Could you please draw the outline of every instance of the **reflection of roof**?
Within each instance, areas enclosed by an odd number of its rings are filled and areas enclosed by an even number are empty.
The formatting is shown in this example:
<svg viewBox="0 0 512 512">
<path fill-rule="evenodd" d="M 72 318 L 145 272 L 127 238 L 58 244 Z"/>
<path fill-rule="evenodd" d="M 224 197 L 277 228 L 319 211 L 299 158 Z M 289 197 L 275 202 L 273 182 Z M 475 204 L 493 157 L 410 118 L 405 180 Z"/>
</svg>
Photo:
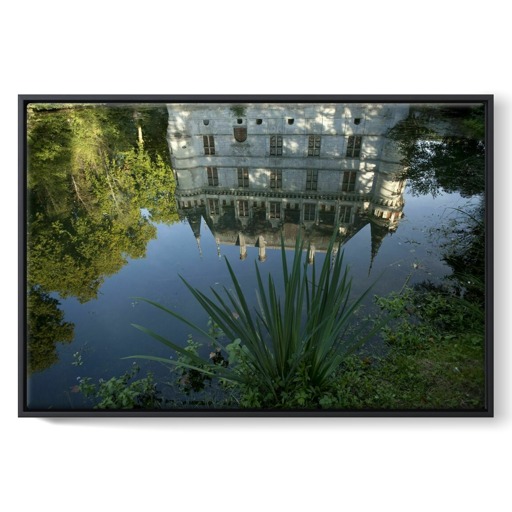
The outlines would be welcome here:
<svg viewBox="0 0 512 512">
<path fill-rule="evenodd" d="M 371 271 L 375 257 L 376 257 L 379 250 L 386 235 L 390 232 L 387 226 L 382 225 L 382 219 L 378 219 L 380 220 L 379 224 L 372 219 L 370 222 L 371 230 L 371 256 L 369 269 L 368 274 L 369 275 Z"/>
<path fill-rule="evenodd" d="M 281 244 L 281 235 L 283 235 L 286 248 L 294 248 L 301 227 L 299 223 L 285 222 L 274 228 L 267 222 L 250 221 L 246 226 L 241 226 L 235 217 L 233 209 L 223 215 L 216 224 L 207 214 L 205 207 L 196 207 L 196 208 L 179 211 L 180 215 L 188 220 L 196 237 L 199 235 L 201 218 L 205 221 L 213 235 L 221 244 L 230 245 L 238 245 L 240 234 L 242 234 L 246 245 L 257 246 L 259 237 L 263 236 L 267 248 L 279 248 Z M 321 224 L 311 224 L 304 228 L 303 235 L 306 244 L 311 243 L 317 251 L 326 251 L 333 232 L 334 226 Z M 340 242 L 345 243 L 369 223 L 367 215 L 356 213 L 353 224 L 346 226 L 346 232 L 338 234 Z M 372 237 L 372 252 L 374 246 Z M 378 250 L 380 243 L 375 246 Z M 384 236 L 387 230 L 383 230 Z"/>
</svg>

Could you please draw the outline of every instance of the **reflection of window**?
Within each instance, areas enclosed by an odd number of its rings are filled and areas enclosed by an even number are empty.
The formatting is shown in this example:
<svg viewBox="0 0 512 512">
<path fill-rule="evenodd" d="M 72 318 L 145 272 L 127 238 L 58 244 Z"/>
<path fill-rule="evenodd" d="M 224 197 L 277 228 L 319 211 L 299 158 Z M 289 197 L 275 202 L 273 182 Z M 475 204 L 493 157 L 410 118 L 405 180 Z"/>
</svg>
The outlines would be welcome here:
<svg viewBox="0 0 512 512">
<path fill-rule="evenodd" d="M 345 192 L 353 192 L 355 189 L 356 176 L 356 172 L 354 171 L 345 171 L 343 175 L 342 187 L 342 191 Z"/>
<path fill-rule="evenodd" d="M 269 205 L 269 217 L 272 219 L 279 219 L 281 216 L 281 204 L 277 202 L 270 202 Z"/>
<path fill-rule="evenodd" d="M 282 170 L 278 169 L 276 169 L 270 171 L 270 188 L 273 189 L 280 189 L 282 186 Z"/>
<path fill-rule="evenodd" d="M 307 170 L 306 186 L 306 190 L 310 190 L 315 191 L 317 190 L 318 180 L 318 171 L 316 170 Z"/>
<path fill-rule="evenodd" d="M 361 150 L 362 136 L 349 136 L 348 139 L 346 157 L 355 158 L 359 158 Z"/>
<path fill-rule="evenodd" d="M 270 155 L 273 156 L 281 156 L 282 154 L 282 146 L 283 148 L 282 136 L 278 136 L 276 135 L 270 137 Z"/>
<path fill-rule="evenodd" d="M 207 155 L 215 155 L 214 135 L 204 135 L 203 138 L 204 154 Z"/>
<path fill-rule="evenodd" d="M 314 221 L 315 219 L 315 204 L 311 204 L 308 203 L 304 204 L 304 220 L 307 221 Z"/>
<path fill-rule="evenodd" d="M 339 222 L 342 223 L 348 223 L 350 222 L 351 212 L 352 207 L 350 206 L 341 206 L 340 209 L 339 218 Z"/>
<path fill-rule="evenodd" d="M 239 216 L 242 217 L 248 217 L 249 215 L 249 202 L 246 200 L 239 200 L 238 202 Z"/>
<path fill-rule="evenodd" d="M 218 215 L 219 213 L 219 203 L 218 199 L 213 199 L 209 198 L 208 200 L 208 204 L 209 210 L 210 215 Z"/>
<path fill-rule="evenodd" d="M 207 171 L 208 185 L 211 186 L 218 186 L 218 172 L 216 167 L 206 167 Z"/>
<path fill-rule="evenodd" d="M 320 136 L 310 135 L 308 141 L 308 156 L 319 156 L 320 152 Z"/>
<path fill-rule="evenodd" d="M 249 178 L 248 169 L 246 168 L 239 168 L 237 169 L 238 175 L 238 186 L 244 188 L 250 187 L 249 186 Z"/>
</svg>

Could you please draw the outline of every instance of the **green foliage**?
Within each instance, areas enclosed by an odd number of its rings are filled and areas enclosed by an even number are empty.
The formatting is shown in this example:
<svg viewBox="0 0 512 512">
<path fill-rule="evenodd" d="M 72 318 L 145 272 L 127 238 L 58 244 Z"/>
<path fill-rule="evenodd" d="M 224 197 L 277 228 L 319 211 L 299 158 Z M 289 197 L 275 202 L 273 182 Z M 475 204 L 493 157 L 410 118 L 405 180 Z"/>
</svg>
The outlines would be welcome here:
<svg viewBox="0 0 512 512">
<path fill-rule="evenodd" d="M 246 112 L 246 107 L 242 105 L 234 105 L 230 107 L 230 109 L 235 117 L 244 117 Z"/>
<path fill-rule="evenodd" d="M 64 314 L 59 308 L 59 301 L 43 291 L 38 287 L 32 287 L 28 289 L 27 304 L 27 344 L 28 370 L 29 374 L 44 370 L 57 362 L 58 358 L 56 347 L 56 343 L 70 343 L 74 335 L 74 324 L 64 321 Z"/>
<path fill-rule="evenodd" d="M 154 108 L 136 121 L 148 127 L 150 151 L 138 141 L 133 109 L 122 107 L 79 107 L 48 111 L 30 109 L 28 115 L 28 190 L 29 198 L 28 219 L 28 281 L 47 291 L 57 291 L 62 297 L 75 296 L 82 302 L 95 298 L 105 277 L 117 273 L 126 263 L 127 259 L 144 257 L 148 241 L 156 236 L 156 228 L 148 219 L 141 216 L 141 208 L 147 208 L 153 221 L 172 223 L 178 220 L 174 197 L 175 183 L 168 161 L 168 150 L 154 142 L 158 131 L 165 144 L 165 129 L 161 120 L 165 118 L 165 109 Z M 155 117 L 159 120 L 156 127 L 151 123 Z"/>
<path fill-rule="evenodd" d="M 97 384 L 93 383 L 91 378 L 86 377 L 84 378 L 79 377 L 79 390 L 87 399 L 93 403 L 95 409 L 157 409 L 161 407 L 161 400 L 151 373 L 144 378 L 131 381 L 139 373 L 140 369 L 134 362 L 132 369 L 128 371 L 120 377 L 113 377 L 108 380 L 100 379 Z"/>
<path fill-rule="evenodd" d="M 445 111 L 437 107 L 414 112 L 406 119 L 400 122 L 391 129 L 388 135 L 397 142 L 403 157 L 402 163 L 407 168 L 404 177 L 408 178 L 409 186 L 414 194 L 431 194 L 435 196 L 441 189 L 450 192 L 460 192 L 464 197 L 482 193 L 485 189 L 485 117 L 483 107 L 456 111 L 450 119 Z M 450 127 L 446 129 L 446 118 L 450 120 Z"/>
<path fill-rule="evenodd" d="M 226 299 L 212 288 L 214 300 L 191 286 L 182 278 L 189 290 L 230 342 L 228 347 L 219 346 L 228 356 L 229 367 L 205 360 L 143 326 L 133 325 L 190 360 L 186 363 L 171 362 L 201 372 L 210 377 L 216 376 L 241 390 L 242 406 L 267 407 L 289 407 L 293 404 L 310 405 L 319 399 L 345 357 L 363 341 L 360 336 L 346 336 L 348 326 L 355 310 L 368 291 L 356 300 L 350 302 L 351 281 L 348 275 L 348 269 L 343 267 L 343 254 L 333 235 L 319 274 L 314 264 L 309 270 L 303 241 L 298 237 L 293 262 L 289 268 L 283 240 L 281 249 L 284 293 L 280 298 L 274 280 L 270 274 L 265 287 L 259 268 L 255 264 L 260 311 L 251 311 L 241 287 L 230 264 L 226 261 L 234 289 L 233 293 L 224 288 Z M 157 303 L 141 298 L 184 322 L 212 342 L 219 343 L 216 339 L 189 320 Z M 150 356 L 134 356 L 162 362 L 169 364 L 169 360 Z"/>
</svg>

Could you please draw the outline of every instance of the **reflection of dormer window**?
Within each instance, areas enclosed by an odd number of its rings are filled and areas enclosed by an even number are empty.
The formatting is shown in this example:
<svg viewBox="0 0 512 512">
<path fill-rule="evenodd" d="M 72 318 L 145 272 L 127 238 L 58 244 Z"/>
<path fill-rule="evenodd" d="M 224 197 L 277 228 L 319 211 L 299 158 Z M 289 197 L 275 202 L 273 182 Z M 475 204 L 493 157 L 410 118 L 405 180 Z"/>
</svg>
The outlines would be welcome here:
<svg viewBox="0 0 512 512">
<path fill-rule="evenodd" d="M 257 125 L 261 125 L 262 123 L 262 119 L 256 119 L 256 123 Z"/>
<path fill-rule="evenodd" d="M 354 123 L 355 125 L 359 125 L 361 121 L 361 118 L 354 118 Z"/>
<path fill-rule="evenodd" d="M 204 154 L 207 155 L 215 155 L 215 151 L 214 136 L 212 135 L 204 135 L 203 138 Z"/>
<path fill-rule="evenodd" d="M 308 139 L 308 156 L 319 156 L 320 152 L 321 139 L 320 136 L 310 135 Z"/>
<path fill-rule="evenodd" d="M 362 136 L 349 136 L 348 139 L 347 149 L 346 153 L 346 157 L 353 158 L 358 158 L 360 157 L 362 141 Z"/>
<path fill-rule="evenodd" d="M 219 203 L 218 199 L 215 199 L 209 198 L 208 201 L 209 214 L 212 215 L 218 215 L 219 213 Z"/>
<path fill-rule="evenodd" d="M 287 121 L 289 125 L 293 125 L 294 123 L 294 118 L 288 118 L 288 120 Z"/>
<path fill-rule="evenodd" d="M 304 221 L 314 221 L 315 219 L 315 215 L 316 205 L 314 204 L 313 204 L 308 203 L 304 204 Z"/>
<path fill-rule="evenodd" d="M 280 156 L 282 155 L 282 151 L 283 145 L 282 136 L 278 136 L 276 135 L 270 137 L 270 155 L 273 156 Z"/>
<path fill-rule="evenodd" d="M 202 121 L 204 122 L 202 123 L 206 126 L 209 125 L 209 121 L 210 120 L 206 119 Z"/>
<path fill-rule="evenodd" d="M 238 203 L 239 216 L 242 217 L 248 217 L 249 215 L 249 202 L 246 200 L 240 200 L 236 203 Z"/>
<path fill-rule="evenodd" d="M 345 223 L 345 224 L 350 222 L 351 213 L 352 207 L 350 206 L 340 206 L 339 217 L 339 222 L 341 223 Z"/>
<path fill-rule="evenodd" d="M 281 204 L 277 202 L 270 202 L 269 205 L 269 218 L 274 219 L 279 219 L 281 216 Z"/>
</svg>

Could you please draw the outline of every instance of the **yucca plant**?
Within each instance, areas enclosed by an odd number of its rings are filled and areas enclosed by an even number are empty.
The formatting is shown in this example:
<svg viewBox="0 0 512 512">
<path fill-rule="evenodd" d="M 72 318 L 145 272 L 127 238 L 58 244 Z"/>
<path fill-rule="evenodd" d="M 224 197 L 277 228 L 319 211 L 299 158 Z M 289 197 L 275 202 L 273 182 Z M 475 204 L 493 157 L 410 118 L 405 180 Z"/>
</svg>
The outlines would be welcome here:
<svg viewBox="0 0 512 512">
<path fill-rule="evenodd" d="M 220 367 L 186 351 L 177 344 L 142 326 L 133 324 L 138 329 L 150 335 L 177 352 L 189 357 L 190 365 L 150 356 L 134 356 L 183 366 L 239 384 L 249 385 L 265 397 L 266 404 L 283 404 L 287 401 L 282 398 L 297 392 L 297 386 L 306 386 L 319 392 L 326 388 L 345 357 L 365 340 L 356 334 L 347 335 L 347 330 L 354 313 L 371 287 L 355 300 L 350 299 L 351 283 L 347 268 L 343 263 L 343 253 L 334 233 L 330 241 L 321 270 L 317 271 L 315 264 L 309 265 L 301 235 L 297 238 L 294 257 L 290 267 L 287 261 L 284 239 L 281 237 L 281 250 L 284 291 L 280 297 L 273 277 L 269 274 L 266 284 L 255 261 L 259 309 L 249 307 L 242 289 L 230 263 L 225 259 L 233 286 L 231 292 L 224 286 L 224 297 L 211 287 L 212 299 L 179 276 L 202 307 L 230 341 L 241 346 L 242 364 L 227 367 Z M 178 313 L 150 300 L 139 298 L 165 311 L 215 343 L 220 344 L 211 335 Z"/>
</svg>

